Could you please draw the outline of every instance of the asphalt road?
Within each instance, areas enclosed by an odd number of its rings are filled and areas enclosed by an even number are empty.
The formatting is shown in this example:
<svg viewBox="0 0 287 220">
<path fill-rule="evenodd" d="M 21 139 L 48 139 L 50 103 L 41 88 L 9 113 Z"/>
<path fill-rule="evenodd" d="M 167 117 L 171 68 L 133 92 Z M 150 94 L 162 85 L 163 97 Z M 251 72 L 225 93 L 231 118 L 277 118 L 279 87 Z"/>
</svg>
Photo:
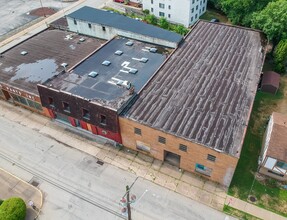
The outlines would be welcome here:
<svg viewBox="0 0 287 220">
<path fill-rule="evenodd" d="M 137 201 L 132 204 L 132 215 L 133 219 L 164 219 L 211 220 L 228 220 L 235 219 L 220 212 L 145 180 L 111 165 L 107 164 L 100 165 L 94 157 L 59 143 L 52 139 L 19 124 L 0 117 L 0 167 L 27 181 L 35 180 L 39 183 L 39 187 L 44 195 L 44 201 L 40 219 L 59 219 L 64 220 L 83 219 L 121 219 L 126 217 L 121 214 L 121 207 L 119 202 L 125 191 L 125 186 L 134 183 L 130 193 L 137 195 Z"/>
</svg>

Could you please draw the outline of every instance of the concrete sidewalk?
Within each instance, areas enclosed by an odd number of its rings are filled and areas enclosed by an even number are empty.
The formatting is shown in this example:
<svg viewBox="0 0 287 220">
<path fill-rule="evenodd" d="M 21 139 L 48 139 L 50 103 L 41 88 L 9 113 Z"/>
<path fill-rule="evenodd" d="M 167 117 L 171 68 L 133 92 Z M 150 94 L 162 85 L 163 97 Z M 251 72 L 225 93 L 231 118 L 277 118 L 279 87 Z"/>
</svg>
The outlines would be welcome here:
<svg viewBox="0 0 287 220">
<path fill-rule="evenodd" d="M 225 204 L 262 219 L 271 220 L 280 220 L 285 218 L 269 211 L 260 208 L 252 204 L 227 195 L 227 189 L 218 184 L 214 183 L 194 174 L 184 171 L 182 171 L 175 167 L 168 164 L 145 155 L 125 148 L 121 150 L 115 147 L 108 141 L 104 140 L 84 131 L 84 132 L 67 125 L 54 121 L 25 109 L 13 105 L 7 102 L 0 100 L 0 117 L 4 117 L 10 120 L 37 131 L 58 141 L 66 145 L 87 153 L 96 157 L 105 162 L 126 170 L 157 184 L 211 207 L 220 211 L 222 211 Z"/>
<path fill-rule="evenodd" d="M 27 207 L 26 218 L 24 219 L 28 220 L 32 220 L 36 218 L 39 214 L 40 211 L 42 207 L 43 197 L 41 191 L 35 187 L 28 183 L 0 168 L 0 191 L 1 199 L 5 200 L 12 197 L 18 197 L 22 198 L 25 202 Z M 36 206 L 36 210 L 35 210 L 29 205 L 29 201 L 33 201 L 34 205 Z"/>
<path fill-rule="evenodd" d="M 240 210 L 244 212 L 252 215 L 265 220 L 286 220 L 286 217 L 281 216 L 277 214 L 261 208 L 250 203 L 246 202 L 234 197 L 228 195 L 226 199 L 225 204 L 233 208 Z"/>
</svg>

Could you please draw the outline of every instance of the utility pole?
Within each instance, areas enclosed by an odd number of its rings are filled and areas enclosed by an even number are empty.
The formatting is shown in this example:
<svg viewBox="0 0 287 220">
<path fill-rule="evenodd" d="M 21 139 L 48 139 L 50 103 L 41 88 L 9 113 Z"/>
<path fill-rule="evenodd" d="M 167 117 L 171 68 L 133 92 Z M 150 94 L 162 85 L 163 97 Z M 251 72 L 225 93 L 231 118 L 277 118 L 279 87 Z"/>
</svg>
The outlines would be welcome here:
<svg viewBox="0 0 287 220">
<path fill-rule="evenodd" d="M 131 215 L 130 200 L 129 191 L 130 189 L 128 185 L 126 187 L 127 204 L 127 208 L 128 216 L 128 220 L 131 220 Z"/>
</svg>

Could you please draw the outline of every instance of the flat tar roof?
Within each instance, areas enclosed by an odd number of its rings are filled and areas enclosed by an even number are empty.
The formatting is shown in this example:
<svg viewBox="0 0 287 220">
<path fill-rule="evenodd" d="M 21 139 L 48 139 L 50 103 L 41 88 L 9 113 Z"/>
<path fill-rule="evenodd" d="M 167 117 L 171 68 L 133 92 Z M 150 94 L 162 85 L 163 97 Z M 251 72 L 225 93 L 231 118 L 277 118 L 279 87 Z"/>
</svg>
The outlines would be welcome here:
<svg viewBox="0 0 287 220">
<path fill-rule="evenodd" d="M 165 48 L 121 37 L 116 37 L 109 42 L 81 63 L 68 73 L 61 74 L 50 81 L 46 81 L 45 85 L 51 88 L 67 92 L 81 97 L 108 107 L 115 110 L 120 109 L 131 96 L 129 90 L 122 84 L 120 83 L 129 82 L 134 86 L 134 91 L 137 92 L 142 89 L 142 88 L 165 60 L 169 51 Z M 157 52 L 153 53 L 149 51 L 149 48 L 157 48 Z M 107 66 L 101 64 L 105 61 L 109 61 L 111 63 Z M 96 73 L 95 78 L 88 76 L 92 72 Z M 133 42 L 133 46 L 127 46 L 126 42 Z M 115 51 L 121 51 L 122 55 L 116 55 Z M 147 58 L 147 62 L 141 62 L 141 58 Z M 130 73 L 129 70 L 137 70 L 136 73 Z"/>
<path fill-rule="evenodd" d="M 106 41 L 84 36 L 85 41 L 81 43 L 80 38 L 84 38 L 74 33 L 57 30 L 46 30 L 14 47 L 3 53 L 0 59 L 0 80 L 1 82 L 38 95 L 37 85 L 58 74 L 63 71 L 62 63 L 68 63 L 68 68 L 78 63 L 82 59 L 89 55 L 104 43 Z M 26 50 L 27 55 L 22 55 L 20 54 Z"/>
<path fill-rule="evenodd" d="M 179 43 L 182 39 L 182 36 L 173 32 L 165 30 L 161 28 L 151 25 L 145 23 L 125 16 L 117 13 L 113 13 L 108 11 L 101 10 L 86 6 L 84 6 L 78 10 L 66 16 L 73 18 L 89 22 L 96 23 L 107 26 L 116 28 L 130 32 L 138 33 L 143 35 L 165 40 L 167 41 Z"/>
<path fill-rule="evenodd" d="M 260 32 L 214 23 L 199 21 L 186 38 L 184 42 L 166 62 L 153 79 L 140 94 L 138 99 L 127 114 L 127 118 L 160 130 L 222 152 L 239 157 L 253 102 L 256 92 L 263 61 L 263 57 Z"/>
</svg>

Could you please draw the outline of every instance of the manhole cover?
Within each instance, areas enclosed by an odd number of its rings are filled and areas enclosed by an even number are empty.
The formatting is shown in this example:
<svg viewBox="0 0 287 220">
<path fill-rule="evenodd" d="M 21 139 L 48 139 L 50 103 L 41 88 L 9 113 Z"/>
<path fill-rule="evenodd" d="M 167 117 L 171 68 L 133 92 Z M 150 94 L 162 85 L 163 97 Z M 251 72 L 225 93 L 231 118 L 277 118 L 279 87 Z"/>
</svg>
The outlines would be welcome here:
<svg viewBox="0 0 287 220">
<path fill-rule="evenodd" d="M 98 159 L 97 164 L 102 165 L 105 163 L 103 161 L 99 161 Z"/>
<path fill-rule="evenodd" d="M 251 196 L 250 195 L 249 200 L 252 202 L 256 202 L 257 199 L 255 198 L 257 197 Z"/>
<path fill-rule="evenodd" d="M 39 182 L 38 182 L 34 180 L 31 182 L 31 186 L 32 185 L 36 187 L 39 185 Z"/>
</svg>

